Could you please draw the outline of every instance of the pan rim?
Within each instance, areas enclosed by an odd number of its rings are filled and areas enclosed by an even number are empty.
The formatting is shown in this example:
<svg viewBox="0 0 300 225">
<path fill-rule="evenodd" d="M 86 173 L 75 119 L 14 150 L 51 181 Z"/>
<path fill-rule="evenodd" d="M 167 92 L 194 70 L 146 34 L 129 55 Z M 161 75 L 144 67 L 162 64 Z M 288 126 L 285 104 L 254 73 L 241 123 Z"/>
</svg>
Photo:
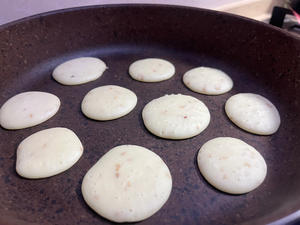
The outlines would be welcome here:
<svg viewBox="0 0 300 225">
<path fill-rule="evenodd" d="M 205 8 L 188 6 L 168 4 L 163 3 L 159 4 L 143 3 L 123 3 L 119 4 L 117 3 L 115 4 L 102 4 L 83 6 L 66 8 L 62 9 L 53 10 L 32 15 L 28 16 L 0 25 L 0 32 L 8 27 L 17 25 L 31 20 L 53 15 L 57 14 L 70 13 L 72 12 L 86 10 L 100 8 L 104 8 L 137 7 L 141 7 L 164 8 L 176 9 L 189 10 L 193 10 L 201 12 L 208 12 L 214 14 L 225 15 L 225 16 L 234 18 L 246 21 L 249 23 L 255 24 L 261 26 L 267 27 L 269 29 L 275 30 L 288 37 L 296 40 L 300 40 L 300 37 L 296 36 L 289 32 L 278 27 L 253 19 L 239 15 L 234 14 L 211 9 L 207 9 Z"/>
</svg>

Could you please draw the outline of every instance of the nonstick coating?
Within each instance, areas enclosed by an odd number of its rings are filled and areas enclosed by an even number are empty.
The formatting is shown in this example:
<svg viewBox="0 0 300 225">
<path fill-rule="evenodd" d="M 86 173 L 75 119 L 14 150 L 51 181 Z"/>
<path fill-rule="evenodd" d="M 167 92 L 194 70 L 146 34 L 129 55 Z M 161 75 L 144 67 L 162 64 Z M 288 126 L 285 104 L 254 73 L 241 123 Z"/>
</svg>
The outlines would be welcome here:
<svg viewBox="0 0 300 225">
<path fill-rule="evenodd" d="M 44 123 L 34 127 L 15 131 L 0 129 L 0 224 L 58 224 L 62 225 L 89 224 L 111 224 L 93 212 L 84 201 L 81 192 L 81 183 L 84 175 L 97 160 L 112 147 L 123 144 L 136 144 L 150 149 L 162 157 L 170 169 L 173 179 L 173 188 L 170 198 L 160 211 L 148 219 L 138 224 L 146 224 L 263 224 L 278 220 L 300 209 L 300 126 L 299 122 L 300 40 L 289 34 L 262 23 L 240 17 L 207 10 L 182 7 L 147 5 L 118 5 L 89 7 L 58 11 L 28 18 L 0 27 L 0 105 L 15 94 L 26 91 L 43 91 L 53 93 L 61 99 L 62 104 L 58 113 L 52 118 Z M 199 172 L 196 161 L 197 151 L 207 141 L 218 136 L 227 136 L 239 138 L 256 148 L 265 158 L 268 168 L 267 177 L 261 186 L 248 194 L 238 195 L 231 195 L 218 191 L 205 181 Z M 46 179 L 32 180 L 21 178 L 15 173 L 16 148 L 22 140 L 36 131 L 57 126 L 70 128 L 79 136 L 85 148 L 83 156 L 72 168 L 61 174 Z M 162 139 L 150 134 L 144 127 L 141 116 L 142 109 L 150 100 L 171 93 L 187 94 L 202 100 L 209 108 L 211 115 L 211 122 L 206 130 L 194 138 L 178 141 Z M 282 123 L 277 133 L 269 136 L 253 135 L 242 130 L 229 121 L 224 112 L 224 104 L 229 97 L 239 92 L 249 92 L 263 95 L 274 103 L 280 112 Z M 81 114 L 80 105 L 85 94 L 93 88 L 107 84 L 114 84 L 129 88 L 137 94 L 138 100 L 137 106 L 129 115 L 113 121 L 99 122 L 88 119 Z M 100 79 L 86 84 L 75 86 L 63 86 L 52 79 L 51 74 L 54 67 L 64 61 L 78 56 L 92 56 L 99 57 L 105 61 L 109 68 Z M 207 96 L 191 92 L 182 84 L 183 73 L 196 66 L 209 66 L 218 68 L 229 74 L 234 82 L 234 88 L 228 93 L 218 96 Z M 128 67 L 133 61 L 147 57 L 158 57 L 166 59 L 176 66 L 176 75 L 169 80 L 157 83 L 144 83 L 133 80 L 128 74 Z"/>
</svg>

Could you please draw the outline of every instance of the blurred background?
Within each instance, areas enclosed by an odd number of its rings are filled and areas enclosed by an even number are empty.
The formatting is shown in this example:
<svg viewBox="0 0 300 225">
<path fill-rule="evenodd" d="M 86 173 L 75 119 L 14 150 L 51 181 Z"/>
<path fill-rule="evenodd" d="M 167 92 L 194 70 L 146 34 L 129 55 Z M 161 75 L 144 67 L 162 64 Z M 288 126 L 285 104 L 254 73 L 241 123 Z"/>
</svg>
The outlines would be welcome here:
<svg viewBox="0 0 300 225">
<path fill-rule="evenodd" d="M 28 16 L 38 14 L 44 12 L 66 8 L 77 7 L 82 6 L 103 4 L 134 3 L 168 4 L 189 6 L 203 8 L 214 9 L 233 13 L 259 20 L 263 20 L 264 21 L 269 19 L 274 6 L 283 6 L 287 0 L 0 0 L 0 24 L 4 24 Z"/>
<path fill-rule="evenodd" d="M 35 15 L 40 13 L 75 7 L 96 5 L 119 4 L 141 3 L 146 4 L 158 4 L 187 6 L 210 9 L 231 13 L 268 23 L 286 30 L 300 38 L 300 0 L 0 0 L 0 25 L 1 25 L 29 16 Z"/>
</svg>

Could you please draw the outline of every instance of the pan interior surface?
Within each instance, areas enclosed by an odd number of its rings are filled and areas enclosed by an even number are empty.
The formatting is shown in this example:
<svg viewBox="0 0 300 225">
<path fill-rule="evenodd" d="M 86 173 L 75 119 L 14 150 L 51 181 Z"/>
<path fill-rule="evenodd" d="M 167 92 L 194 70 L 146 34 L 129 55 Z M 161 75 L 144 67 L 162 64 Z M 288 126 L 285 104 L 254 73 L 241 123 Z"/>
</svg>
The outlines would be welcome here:
<svg viewBox="0 0 300 225">
<path fill-rule="evenodd" d="M 168 6 L 123 5 L 123 6 L 101 6 L 73 9 L 40 15 L 0 27 L 0 63 L 1 67 L 0 98 L 1 105 L 9 98 L 18 93 L 26 91 L 45 91 L 57 95 L 61 101 L 61 108 L 55 116 L 44 123 L 34 127 L 16 131 L 0 129 L 0 224 L 110 224 L 110 222 L 99 216 L 90 209 L 84 201 L 81 192 L 81 183 L 84 175 L 97 160 L 110 149 L 118 145 L 131 144 L 143 146 L 157 153 L 169 167 L 173 180 L 173 188 L 170 198 L 160 211 L 140 224 L 263 224 L 272 222 L 286 216 L 300 208 L 300 173 L 299 169 L 300 157 L 299 90 L 299 64 L 300 40 L 285 33 L 260 23 L 243 18 L 207 10 Z M 218 191 L 209 184 L 199 172 L 196 159 L 198 151 L 205 142 L 220 135 L 239 138 L 256 148 L 265 159 L 268 167 L 267 177 L 261 186 L 252 192 L 242 195 L 231 195 Z M 70 128 L 78 135 L 85 149 L 82 157 L 72 168 L 61 174 L 46 179 L 30 180 L 19 177 L 15 172 L 16 148 L 21 141 L 31 134 L 40 130 L 57 126 Z M 141 113 L 144 106 L 153 99 L 164 95 L 179 93 L 193 96 L 204 102 L 210 110 L 211 122 L 205 131 L 193 138 L 177 141 L 158 138 L 147 131 L 142 122 Z M 281 116 L 281 125 L 277 133 L 269 136 L 253 135 L 240 129 L 229 121 L 224 112 L 224 104 L 229 97 L 240 92 L 264 95 L 277 107 Z M 135 92 L 138 98 L 138 103 L 133 111 L 120 119 L 104 122 L 87 119 L 80 111 L 81 101 L 87 92 L 96 87 L 110 84 L 122 86 Z M 100 57 L 109 67 L 98 80 L 77 86 L 63 86 L 51 78 L 54 67 L 67 60 L 84 56 Z M 199 66 L 213 67 L 224 71 L 233 79 L 234 87 L 230 92 L 219 96 L 208 96 L 195 93 L 186 88 L 182 81 L 183 74 L 190 69 Z M 135 60 L 152 57 L 166 59 L 175 65 L 176 73 L 171 79 L 156 83 L 145 83 L 133 80 L 128 73 L 128 66 Z"/>
</svg>

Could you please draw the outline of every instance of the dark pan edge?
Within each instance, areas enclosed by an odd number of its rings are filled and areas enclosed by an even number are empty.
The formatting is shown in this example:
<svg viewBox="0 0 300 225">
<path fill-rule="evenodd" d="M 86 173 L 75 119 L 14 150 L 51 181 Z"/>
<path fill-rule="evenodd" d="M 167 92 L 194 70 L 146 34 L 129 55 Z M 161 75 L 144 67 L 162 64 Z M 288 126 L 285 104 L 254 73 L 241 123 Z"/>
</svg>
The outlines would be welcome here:
<svg viewBox="0 0 300 225">
<path fill-rule="evenodd" d="M 243 20 L 256 24 L 260 24 L 260 26 L 264 26 L 277 31 L 291 38 L 295 39 L 300 40 L 299 36 L 294 35 L 287 31 L 267 23 L 262 22 L 246 17 L 230 13 L 215 10 L 202 8 L 197 8 L 195 7 L 178 5 L 164 4 L 132 3 L 133 4 L 127 3 L 128 4 L 123 3 L 125 4 L 116 4 L 94 5 L 74 7 L 62 9 L 48 11 L 48 12 L 39 13 L 34 15 L 29 16 L 13 21 L 0 25 L 0 31 L 10 26 L 13 26 L 17 24 L 41 17 L 48 16 L 56 14 L 72 12 L 77 11 L 85 10 L 93 8 L 112 8 L 117 7 L 115 8 L 122 7 L 149 7 L 178 8 L 182 8 L 182 9 L 199 11 L 211 12 L 209 13 L 224 15 L 237 18 Z"/>
</svg>

